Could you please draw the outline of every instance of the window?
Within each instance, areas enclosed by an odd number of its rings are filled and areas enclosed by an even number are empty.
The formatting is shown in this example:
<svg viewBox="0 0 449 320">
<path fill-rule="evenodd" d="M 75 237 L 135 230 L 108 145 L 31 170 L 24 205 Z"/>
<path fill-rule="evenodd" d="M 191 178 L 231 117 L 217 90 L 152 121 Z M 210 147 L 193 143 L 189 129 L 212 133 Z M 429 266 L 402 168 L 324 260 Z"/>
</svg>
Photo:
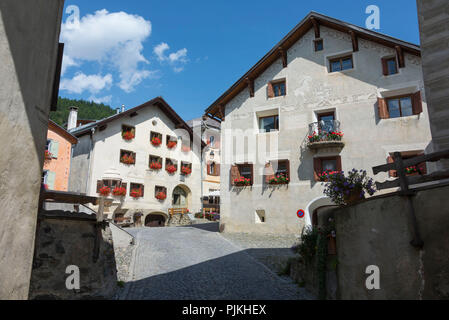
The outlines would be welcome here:
<svg viewBox="0 0 449 320">
<path fill-rule="evenodd" d="M 167 158 L 166 160 L 165 167 L 166 171 L 170 173 L 170 174 L 174 174 L 177 170 L 178 169 L 178 165 L 176 160 L 174 160 Z"/>
<path fill-rule="evenodd" d="M 254 181 L 253 176 L 253 164 L 236 164 L 238 165 L 233 165 L 231 168 L 231 175 L 230 173 L 231 180 L 231 184 L 233 185 L 237 185 L 236 183 L 236 179 L 244 178 L 249 180 L 249 185 L 253 185 Z"/>
<path fill-rule="evenodd" d="M 320 177 L 321 174 L 325 172 L 342 171 L 341 157 L 339 156 L 336 156 L 332 157 L 314 158 L 314 177 L 316 181 L 322 181 Z"/>
<path fill-rule="evenodd" d="M 134 198 L 143 198 L 144 196 L 144 185 L 135 183 L 131 183 L 130 186 L 130 196 Z"/>
<path fill-rule="evenodd" d="M 346 70 L 354 68 L 353 67 L 353 61 L 352 54 L 351 56 L 347 56 L 338 58 L 330 59 L 330 72 L 334 72 Z"/>
<path fill-rule="evenodd" d="M 119 180 L 114 180 L 110 179 L 112 180 L 97 180 L 97 193 L 100 193 L 100 189 L 104 187 L 108 187 L 111 189 L 111 193 L 116 187 L 120 187 L 125 189 L 126 191 L 127 189 L 127 183 L 125 183 Z"/>
<path fill-rule="evenodd" d="M 167 188 L 162 186 L 155 186 L 155 198 L 161 200 L 165 200 L 165 199 L 167 195 Z"/>
<path fill-rule="evenodd" d="M 260 131 L 261 133 L 275 131 L 279 131 L 279 116 L 277 115 L 273 115 L 275 116 L 260 117 L 259 120 L 259 125 Z"/>
<path fill-rule="evenodd" d="M 213 149 L 215 141 L 215 137 L 214 136 L 210 136 L 209 141 L 210 148 L 211 146 Z"/>
<path fill-rule="evenodd" d="M 149 165 L 150 169 L 154 170 L 158 170 L 162 169 L 162 163 L 163 159 L 161 157 L 157 156 L 150 155 L 149 160 Z"/>
<path fill-rule="evenodd" d="M 136 155 L 135 153 L 131 151 L 121 150 L 120 153 L 120 162 L 127 165 L 135 165 L 136 161 Z"/>
<path fill-rule="evenodd" d="M 125 141 L 129 141 L 134 139 L 135 137 L 135 128 L 130 126 L 124 125 L 122 127 L 122 137 Z"/>
<path fill-rule="evenodd" d="M 51 158 L 56 159 L 58 158 L 59 150 L 59 142 L 54 140 L 48 139 L 46 145 L 46 150 L 50 153 L 51 157 Z"/>
<path fill-rule="evenodd" d="M 220 176 L 220 164 L 216 164 L 215 162 L 210 162 L 207 166 L 207 174 L 211 176 Z"/>
<path fill-rule="evenodd" d="M 177 137 L 175 137 L 167 135 L 166 138 L 166 144 L 167 148 L 172 149 L 174 149 L 177 145 L 177 141 L 178 141 Z"/>
<path fill-rule="evenodd" d="M 159 132 L 154 132 L 152 131 L 150 135 L 150 140 L 153 146 L 160 146 L 162 143 L 163 138 L 162 134 L 158 133 Z"/>
<path fill-rule="evenodd" d="M 324 48 L 323 39 L 317 39 L 319 40 L 314 40 L 314 42 L 315 52 L 322 51 Z"/>
<path fill-rule="evenodd" d="M 187 162 L 181 162 L 181 174 L 184 175 L 190 175 L 192 171 L 192 164 Z"/>
<path fill-rule="evenodd" d="M 427 166 L 426 162 L 423 162 L 413 167 L 407 168 L 406 169 L 406 176 L 425 175 L 427 174 Z M 403 160 L 405 160 L 419 156 L 424 155 L 424 151 L 410 151 L 406 152 L 401 152 L 401 156 Z M 389 172 L 389 176 L 392 177 L 398 177 L 397 171 L 395 170 L 390 170 Z M 393 153 L 392 155 L 391 153 L 387 160 L 387 163 L 394 163 Z"/>
<path fill-rule="evenodd" d="M 278 160 L 276 161 L 270 161 L 265 167 L 265 169 L 264 174 L 266 183 L 269 184 L 273 183 L 273 178 L 283 177 L 289 179 L 286 181 L 283 180 L 279 181 L 274 181 L 276 185 L 277 184 L 288 184 L 290 180 L 290 164 L 289 160 Z"/>
<path fill-rule="evenodd" d="M 273 81 L 268 84 L 268 97 L 270 98 L 284 96 L 286 95 L 286 81 L 284 80 L 275 80 L 277 81 Z"/>
<path fill-rule="evenodd" d="M 398 69 L 396 57 L 391 57 L 389 58 L 382 58 L 383 75 L 387 76 L 389 75 L 396 74 L 398 73 Z"/>
<path fill-rule="evenodd" d="M 337 130 L 335 126 L 335 113 L 333 112 L 328 112 L 326 113 L 319 114 L 317 115 L 318 121 L 318 129 L 325 132 L 333 132 Z"/>
<path fill-rule="evenodd" d="M 411 96 L 403 96 L 405 97 L 387 99 L 388 110 L 390 117 L 390 118 L 394 118 L 410 116 L 413 115 L 412 98 Z"/>
</svg>

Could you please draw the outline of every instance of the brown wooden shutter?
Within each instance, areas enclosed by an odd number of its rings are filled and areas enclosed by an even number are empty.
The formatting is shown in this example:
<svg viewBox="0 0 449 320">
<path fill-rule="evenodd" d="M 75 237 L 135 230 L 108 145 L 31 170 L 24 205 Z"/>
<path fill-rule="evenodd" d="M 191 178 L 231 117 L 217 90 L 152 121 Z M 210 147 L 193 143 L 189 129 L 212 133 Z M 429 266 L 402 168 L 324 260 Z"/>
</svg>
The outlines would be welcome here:
<svg viewBox="0 0 449 320">
<path fill-rule="evenodd" d="M 378 105 L 379 115 L 380 119 L 386 119 L 390 118 L 388 108 L 386 99 L 382 98 L 378 98 Z"/>
<path fill-rule="evenodd" d="M 392 177 L 397 177 L 397 171 L 395 170 L 390 170 L 389 172 L 389 176 Z M 387 159 L 387 163 L 394 163 L 394 158 L 391 156 L 390 155 Z"/>
<path fill-rule="evenodd" d="M 274 170 L 271 162 L 270 162 L 266 164 L 265 167 L 264 171 L 265 181 L 267 184 L 271 181 L 270 180 L 274 178 Z"/>
<path fill-rule="evenodd" d="M 251 173 L 251 181 L 250 185 L 252 186 L 254 183 L 254 165 L 252 164 L 247 165 L 250 167 Z"/>
<path fill-rule="evenodd" d="M 285 160 L 287 169 L 287 177 L 290 183 L 290 162 L 289 160 Z"/>
<path fill-rule="evenodd" d="M 413 94 L 413 96 L 412 109 L 413 107 L 413 114 L 417 115 L 423 112 L 422 105 L 422 99 L 421 92 L 419 91 Z"/>
<path fill-rule="evenodd" d="M 234 180 L 240 178 L 240 174 L 239 167 L 236 165 L 232 165 L 231 168 L 230 173 L 231 185 L 235 185 L 234 182 Z"/>
<path fill-rule="evenodd" d="M 341 156 L 338 156 L 336 159 L 337 172 L 338 171 L 340 171 L 341 173 L 342 169 L 342 163 Z"/>
<path fill-rule="evenodd" d="M 219 163 L 215 165 L 216 169 L 216 176 L 220 176 L 220 164 Z"/>
<path fill-rule="evenodd" d="M 100 193 L 100 189 L 104 187 L 104 182 L 101 180 L 97 180 L 97 193 Z"/>
<path fill-rule="evenodd" d="M 382 65 L 383 75 L 385 76 L 389 75 L 388 68 L 387 60 L 389 59 L 386 58 L 382 58 Z"/>
<path fill-rule="evenodd" d="M 267 86 L 267 92 L 268 98 L 273 98 L 274 96 L 274 92 L 273 85 L 270 81 Z"/>
<path fill-rule="evenodd" d="M 315 181 L 319 181 L 319 174 L 323 173 L 322 172 L 322 163 L 320 158 L 314 158 L 314 175 Z"/>
<path fill-rule="evenodd" d="M 211 165 L 209 162 L 207 165 L 207 175 L 211 175 Z"/>
</svg>

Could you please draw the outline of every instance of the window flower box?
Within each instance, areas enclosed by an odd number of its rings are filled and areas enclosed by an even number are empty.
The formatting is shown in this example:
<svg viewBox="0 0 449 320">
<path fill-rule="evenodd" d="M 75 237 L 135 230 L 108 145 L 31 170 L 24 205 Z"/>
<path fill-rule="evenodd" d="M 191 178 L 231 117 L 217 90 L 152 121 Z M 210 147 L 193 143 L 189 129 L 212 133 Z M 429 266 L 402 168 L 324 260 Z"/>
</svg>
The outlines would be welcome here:
<svg viewBox="0 0 449 320">
<path fill-rule="evenodd" d="M 421 174 L 421 173 L 417 166 L 413 166 L 406 168 L 405 171 L 406 174 L 409 175 Z"/>
<path fill-rule="evenodd" d="M 165 200 L 167 197 L 166 193 L 162 192 L 158 192 L 160 193 L 157 193 L 155 197 L 157 197 L 155 198 L 161 201 Z"/>
<path fill-rule="evenodd" d="M 99 194 L 102 196 L 107 196 L 111 193 L 111 189 L 109 187 L 105 186 L 106 187 L 102 187 L 99 191 Z"/>
<path fill-rule="evenodd" d="M 158 137 L 153 137 L 151 141 L 151 143 L 152 145 L 157 147 L 161 145 L 162 142 L 160 138 Z"/>
<path fill-rule="evenodd" d="M 121 161 L 123 163 L 129 165 L 135 164 L 135 158 L 131 155 L 126 155 L 126 154 L 122 156 Z"/>
<path fill-rule="evenodd" d="M 122 138 L 126 141 L 130 141 L 134 139 L 135 138 L 135 134 L 133 130 L 129 130 L 131 131 L 124 131 L 122 134 Z"/>
<path fill-rule="evenodd" d="M 152 162 L 150 165 L 150 169 L 153 170 L 160 170 L 162 168 L 162 164 L 161 164 L 158 162 Z"/>
<path fill-rule="evenodd" d="M 177 142 L 175 141 L 169 141 L 167 144 L 167 148 L 169 149 L 173 149 L 177 146 Z"/>
<path fill-rule="evenodd" d="M 310 135 L 308 137 L 309 143 L 325 142 L 332 141 L 342 141 L 344 135 L 342 132 L 338 131 L 329 132 L 319 131 L 317 134 L 315 131 Z"/>
<path fill-rule="evenodd" d="M 142 196 L 142 191 L 138 189 L 134 189 L 132 190 L 131 191 L 130 196 L 134 198 L 135 199 L 141 198 Z"/>
<path fill-rule="evenodd" d="M 126 188 L 120 187 L 116 187 L 112 192 L 113 195 L 116 196 L 126 196 Z"/>
<path fill-rule="evenodd" d="M 185 167 L 185 166 L 181 168 L 181 173 L 184 175 L 190 175 L 192 171 L 189 167 Z"/>
<path fill-rule="evenodd" d="M 45 150 L 44 158 L 45 156 L 45 161 L 49 161 L 52 160 L 53 155 L 51 154 L 49 150 Z"/>
<path fill-rule="evenodd" d="M 237 186 L 250 186 L 251 184 L 251 180 L 247 178 L 241 177 L 240 178 L 236 178 L 234 181 L 234 185 Z"/>
<path fill-rule="evenodd" d="M 279 185 L 288 184 L 289 182 L 289 178 L 288 178 L 281 174 L 282 175 L 278 175 L 269 180 L 269 184 L 272 185 Z"/>
<path fill-rule="evenodd" d="M 170 165 L 166 167 L 166 171 L 171 174 L 174 174 L 177 170 L 177 169 L 174 165 Z"/>
<path fill-rule="evenodd" d="M 327 182 L 331 176 L 336 174 L 340 174 L 340 171 L 330 171 L 328 170 L 318 175 L 320 181 L 323 182 Z"/>
</svg>

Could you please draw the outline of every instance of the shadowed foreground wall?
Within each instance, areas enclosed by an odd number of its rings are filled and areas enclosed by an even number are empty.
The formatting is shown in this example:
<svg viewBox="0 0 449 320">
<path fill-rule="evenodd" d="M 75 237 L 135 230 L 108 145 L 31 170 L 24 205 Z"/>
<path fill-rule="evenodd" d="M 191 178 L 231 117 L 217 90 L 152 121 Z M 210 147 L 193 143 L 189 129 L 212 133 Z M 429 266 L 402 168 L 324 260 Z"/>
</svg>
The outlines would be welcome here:
<svg viewBox="0 0 449 320">
<path fill-rule="evenodd" d="M 447 197 L 449 193 L 449 185 L 431 188 L 421 189 L 413 200 L 421 236 L 425 244 L 423 251 L 416 249 L 409 244 L 413 237 L 408 208 L 406 199 L 395 194 L 390 196 L 379 197 L 351 206 L 335 210 L 337 240 L 339 299 L 449 299 L 449 201 Z M 367 277 L 365 271 L 368 265 L 377 265 L 380 269 L 380 290 L 367 291 L 365 284 Z"/>
<path fill-rule="evenodd" d="M 30 1 L 0 0 L 0 137 L 0 146 L 2 151 L 0 155 L 0 215 L 2 222 L 0 226 L 0 299 L 27 299 L 31 272 L 38 204 L 50 107 L 53 82 L 57 61 L 58 43 L 64 0 L 36 0 Z"/>
</svg>

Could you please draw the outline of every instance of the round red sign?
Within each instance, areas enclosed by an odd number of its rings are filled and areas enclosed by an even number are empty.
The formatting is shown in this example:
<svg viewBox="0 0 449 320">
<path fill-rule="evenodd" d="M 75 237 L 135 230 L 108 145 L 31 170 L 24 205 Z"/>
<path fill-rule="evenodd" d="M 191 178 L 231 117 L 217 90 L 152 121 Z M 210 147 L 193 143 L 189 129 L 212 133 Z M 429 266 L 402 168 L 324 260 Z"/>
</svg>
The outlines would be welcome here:
<svg viewBox="0 0 449 320">
<path fill-rule="evenodd" d="M 298 218 L 304 218 L 305 214 L 305 212 L 303 210 L 299 210 L 297 213 Z"/>
</svg>

